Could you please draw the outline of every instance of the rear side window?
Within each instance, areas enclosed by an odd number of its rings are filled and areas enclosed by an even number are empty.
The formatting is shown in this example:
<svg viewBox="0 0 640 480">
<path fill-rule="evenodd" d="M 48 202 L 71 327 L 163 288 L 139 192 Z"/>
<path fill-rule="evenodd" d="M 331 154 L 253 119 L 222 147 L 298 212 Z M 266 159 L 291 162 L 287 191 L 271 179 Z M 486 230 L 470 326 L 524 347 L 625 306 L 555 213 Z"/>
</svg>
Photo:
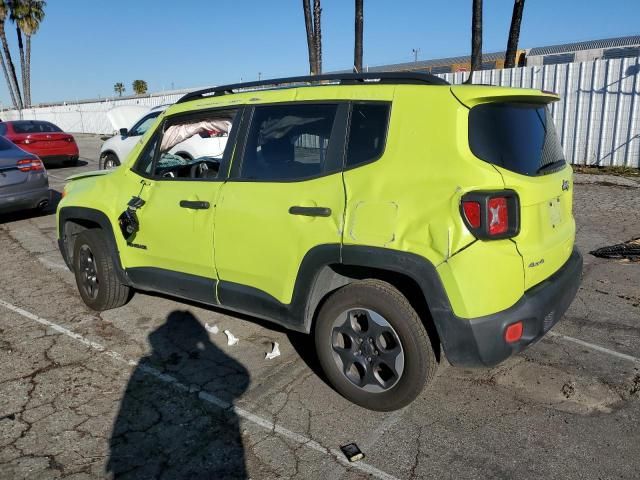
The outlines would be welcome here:
<svg viewBox="0 0 640 480">
<path fill-rule="evenodd" d="M 380 157 L 384 149 L 386 139 L 390 109 L 390 105 L 386 103 L 355 103 L 352 108 L 346 163 L 347 168 L 352 167 L 375 160 Z"/>
<path fill-rule="evenodd" d="M 62 130 L 53 124 L 48 122 L 38 121 L 17 121 L 13 123 L 13 128 L 14 132 L 19 134 L 40 133 L 55 133 L 62 132 Z"/>
<path fill-rule="evenodd" d="M 488 103 L 471 108 L 469 116 L 469 144 L 474 155 L 487 162 L 517 173 L 530 176 L 542 175 L 556 171 L 564 167 L 565 161 L 563 150 L 556 132 L 553 120 L 547 108 L 538 104 L 508 103 Z"/>
<path fill-rule="evenodd" d="M 245 149 L 240 176 L 243 179 L 252 180 L 275 181 L 279 180 L 290 181 L 303 179 L 327 173 L 329 165 L 335 164 L 328 159 L 334 154 L 331 148 L 332 142 L 331 135 L 336 117 L 338 106 L 323 104 L 300 104 L 296 105 L 268 106 L 256 107 L 251 123 Z"/>
</svg>

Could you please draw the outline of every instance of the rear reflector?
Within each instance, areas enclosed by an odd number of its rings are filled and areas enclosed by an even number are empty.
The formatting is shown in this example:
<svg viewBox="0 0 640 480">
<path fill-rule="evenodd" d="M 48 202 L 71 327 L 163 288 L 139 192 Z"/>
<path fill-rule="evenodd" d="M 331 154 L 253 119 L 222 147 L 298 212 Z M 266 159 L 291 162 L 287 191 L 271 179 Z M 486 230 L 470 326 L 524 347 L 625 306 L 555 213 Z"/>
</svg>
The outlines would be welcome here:
<svg viewBox="0 0 640 480">
<path fill-rule="evenodd" d="M 523 330 L 523 321 L 518 321 L 518 322 L 511 324 L 505 329 L 504 336 L 506 343 L 514 343 L 518 341 L 522 338 Z"/>
<path fill-rule="evenodd" d="M 36 171 L 43 171 L 44 167 L 40 159 L 24 159 L 22 160 L 18 160 L 17 163 L 18 170 L 23 172 Z"/>
</svg>

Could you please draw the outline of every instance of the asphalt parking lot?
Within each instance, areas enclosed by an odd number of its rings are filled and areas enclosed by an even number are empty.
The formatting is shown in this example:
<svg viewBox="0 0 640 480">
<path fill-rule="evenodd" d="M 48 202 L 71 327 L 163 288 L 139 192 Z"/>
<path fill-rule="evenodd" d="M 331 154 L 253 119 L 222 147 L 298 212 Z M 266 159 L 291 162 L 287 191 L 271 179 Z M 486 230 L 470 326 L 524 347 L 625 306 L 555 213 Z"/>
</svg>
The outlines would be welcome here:
<svg viewBox="0 0 640 480">
<path fill-rule="evenodd" d="M 374 413 L 348 403 L 331 389 L 320 376 L 309 338 L 289 333 L 249 317 L 236 316 L 163 297 L 138 293 L 126 307 L 98 314 L 87 309 L 76 292 L 73 276 L 65 267 L 56 247 L 55 214 L 19 214 L 0 217 L 0 478 L 298 478 L 302 479 L 411 478 L 500 478 L 635 479 L 640 477 L 640 263 L 596 259 L 587 251 L 640 236 L 640 182 L 580 176 L 576 180 L 574 209 L 578 226 L 577 243 L 585 255 L 584 280 L 577 297 L 566 316 L 546 338 L 528 350 L 492 370 L 465 370 L 442 365 L 434 382 L 412 405 L 393 413 Z M 51 188 L 60 192 L 68 175 L 96 168 L 100 137 L 78 135 L 81 166 L 49 169 Z M 350 465 L 338 447 L 356 441 L 366 458 Z M 283 353 L 272 361 L 264 358 L 275 340 Z M 237 345 L 227 346 L 226 328 L 240 339 Z"/>
</svg>

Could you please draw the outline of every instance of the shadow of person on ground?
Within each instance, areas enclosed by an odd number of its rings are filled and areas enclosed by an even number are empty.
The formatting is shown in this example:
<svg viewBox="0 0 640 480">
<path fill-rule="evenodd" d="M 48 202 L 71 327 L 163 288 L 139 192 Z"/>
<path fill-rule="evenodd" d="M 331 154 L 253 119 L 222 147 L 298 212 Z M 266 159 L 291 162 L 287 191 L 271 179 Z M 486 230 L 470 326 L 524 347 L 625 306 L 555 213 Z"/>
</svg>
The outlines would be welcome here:
<svg viewBox="0 0 640 480">
<path fill-rule="evenodd" d="M 105 470 L 116 479 L 190 479 L 247 478 L 244 453 L 238 418 L 230 409 L 214 405 L 229 406 L 248 388 L 250 377 L 244 366 L 227 355 L 209 340 L 207 332 L 191 313 L 184 311 L 174 311 L 167 318 L 166 322 L 148 336 L 152 350 L 149 355 L 141 358 L 130 378 L 115 421 L 110 442 L 110 456 Z"/>
</svg>

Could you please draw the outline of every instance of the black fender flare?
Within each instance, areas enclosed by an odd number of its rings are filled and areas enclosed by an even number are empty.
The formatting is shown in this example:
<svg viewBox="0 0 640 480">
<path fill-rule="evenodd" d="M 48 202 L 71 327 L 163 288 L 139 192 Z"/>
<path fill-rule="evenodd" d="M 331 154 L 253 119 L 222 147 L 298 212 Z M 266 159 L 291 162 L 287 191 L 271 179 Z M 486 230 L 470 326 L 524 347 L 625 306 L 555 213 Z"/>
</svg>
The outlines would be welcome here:
<svg viewBox="0 0 640 480">
<path fill-rule="evenodd" d="M 67 238 L 66 227 L 67 222 L 73 222 L 77 224 L 96 225 L 104 232 L 106 242 L 118 276 L 122 284 L 131 285 L 128 277 L 122 265 L 112 225 L 105 213 L 99 210 L 85 207 L 77 207 L 71 206 L 61 208 L 58 213 L 58 227 L 59 231 L 58 246 L 65 262 L 69 269 L 73 271 L 72 259 L 71 257 L 72 253 L 69 249 L 69 238 Z"/>
</svg>

